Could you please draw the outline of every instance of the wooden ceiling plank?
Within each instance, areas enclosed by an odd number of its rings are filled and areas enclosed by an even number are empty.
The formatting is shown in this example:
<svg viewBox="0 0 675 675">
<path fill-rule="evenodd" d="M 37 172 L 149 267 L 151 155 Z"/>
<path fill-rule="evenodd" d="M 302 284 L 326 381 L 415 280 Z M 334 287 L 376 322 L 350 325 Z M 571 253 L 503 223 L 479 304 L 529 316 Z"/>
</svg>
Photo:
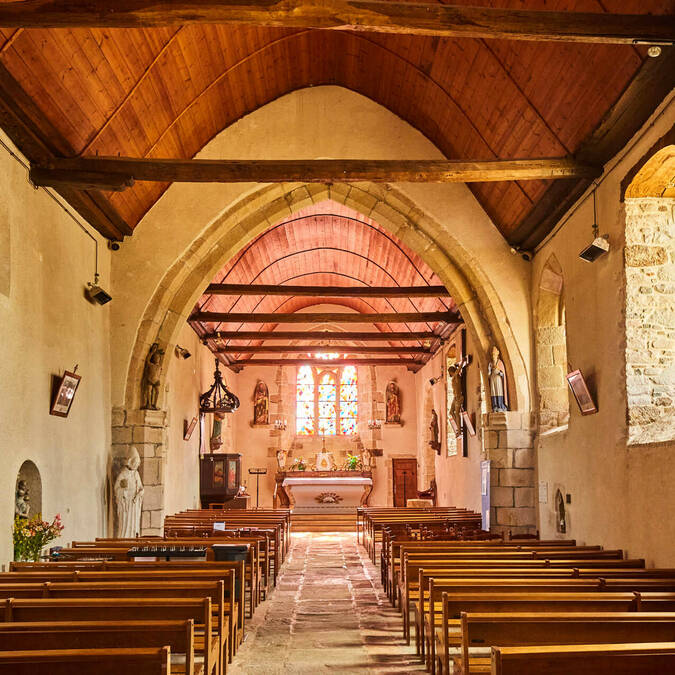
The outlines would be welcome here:
<svg viewBox="0 0 675 675">
<path fill-rule="evenodd" d="M 201 336 L 203 340 L 259 340 L 263 341 L 292 340 L 331 342 L 348 340 L 363 341 L 429 341 L 438 340 L 439 336 L 432 331 L 418 332 L 403 331 L 389 332 L 371 331 L 367 332 L 363 331 L 350 332 L 346 331 L 331 332 L 327 331 L 218 331 L 210 333 L 205 333 Z"/>
<path fill-rule="evenodd" d="M 324 0 L 317 2 L 294 0 L 272 3 L 268 0 L 250 0 L 236 3 L 218 0 L 159 2 L 152 0 L 24 0 L 20 2 L 0 3 L 0 27 L 45 28 L 108 27 L 129 28 L 154 27 L 200 23 L 221 24 L 245 24 L 271 27 L 355 30 L 428 36 L 586 42 L 624 44 L 643 43 L 672 44 L 674 32 L 672 16 L 630 15 L 522 10 L 481 7 L 471 7 L 412 2 L 383 2 L 379 0 Z"/>
<path fill-rule="evenodd" d="M 30 162 L 47 162 L 52 161 L 56 153 L 73 153 L 72 149 L 57 131 L 53 127 L 14 79 L 4 65 L 0 64 L 0 126 Z M 119 215 L 101 194 L 78 191 L 66 186 L 60 186 L 55 189 L 79 214 L 106 238 L 120 240 L 126 235 L 131 234 L 132 229 Z"/>
<path fill-rule="evenodd" d="M 364 313 L 349 312 L 341 313 L 328 312 L 316 313 L 304 313 L 300 312 L 288 313 L 254 313 L 202 312 L 194 312 L 190 317 L 190 321 L 233 323 L 253 323 L 257 324 L 274 323 L 394 323 L 418 323 L 431 322 L 458 323 L 462 320 L 457 312 L 450 312 Z"/>
<path fill-rule="evenodd" d="M 591 162 L 599 166 L 605 164 L 621 150 L 649 119 L 657 107 L 675 87 L 675 47 L 664 48 L 660 57 L 647 59 L 640 70 L 607 113 L 600 124 L 581 145 L 576 154 L 580 161 Z M 578 180 L 563 180 L 553 184 L 530 212 L 508 238 L 509 242 L 526 250 L 534 249 L 549 233 L 592 183 L 592 179 L 582 178 Z"/>
<path fill-rule="evenodd" d="M 395 358 L 370 358 L 348 359 L 331 359 L 331 360 L 311 358 L 294 359 L 288 358 L 268 358 L 235 360 L 230 362 L 231 367 L 262 366 L 271 366 L 286 365 L 290 366 L 309 365 L 328 367 L 339 365 L 357 365 L 380 366 L 422 366 L 424 362 L 413 359 Z"/>
<path fill-rule="evenodd" d="M 215 353 L 230 354 L 275 354 L 317 352 L 324 351 L 328 348 L 321 346 L 295 345 L 270 345 L 230 346 L 215 349 Z M 425 347 L 413 346 L 382 346 L 356 347 L 349 344 L 335 345 L 330 346 L 330 351 L 341 352 L 351 355 L 384 354 L 431 354 L 431 350 Z"/>
<path fill-rule="evenodd" d="M 51 160 L 47 165 L 35 167 L 30 178 L 36 185 L 53 186 L 69 185 L 89 189 L 98 182 L 102 183 L 102 189 L 110 189 L 110 185 L 128 183 L 131 178 L 137 181 L 172 182 L 261 183 L 297 182 L 311 182 L 326 183 L 355 181 L 444 183 L 449 182 L 482 182 L 521 180 L 549 180 L 565 178 L 595 178 L 601 173 L 599 168 L 567 158 L 478 160 L 362 160 L 346 159 L 324 160 L 219 160 L 110 157 L 76 157 Z"/>
<path fill-rule="evenodd" d="M 407 298 L 417 297 L 422 298 L 429 297 L 433 298 L 450 296 L 449 291 L 443 286 L 366 287 L 332 286 L 307 286 L 260 284 L 211 284 L 205 290 L 204 295 L 265 295 L 288 296 L 330 297 Z"/>
</svg>

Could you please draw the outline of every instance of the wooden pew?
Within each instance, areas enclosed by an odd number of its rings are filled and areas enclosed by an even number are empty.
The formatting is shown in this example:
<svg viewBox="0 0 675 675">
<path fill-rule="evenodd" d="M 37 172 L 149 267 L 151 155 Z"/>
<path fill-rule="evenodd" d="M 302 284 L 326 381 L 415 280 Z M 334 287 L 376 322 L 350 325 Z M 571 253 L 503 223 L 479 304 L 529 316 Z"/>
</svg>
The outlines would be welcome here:
<svg viewBox="0 0 675 675">
<path fill-rule="evenodd" d="M 513 646 L 523 646 L 555 644 L 594 644 L 644 642 L 670 642 L 675 640 L 675 613 L 528 613 L 461 613 L 461 657 L 455 660 L 456 665 L 461 665 L 463 675 L 491 672 L 490 658 L 470 656 L 471 647 Z M 444 675 L 450 672 L 446 661 L 442 671 Z"/>
<path fill-rule="evenodd" d="M 172 664 L 172 675 L 206 675 L 203 663 L 195 665 L 195 641 L 193 621 L 162 621 L 148 622 L 128 620 L 130 621 L 91 621 L 85 622 L 63 621 L 24 623 L 0 623 L 0 652 L 40 650 L 107 649 L 118 648 L 160 648 L 168 645 L 172 654 L 181 655 L 185 658 L 182 664 Z"/>
<path fill-rule="evenodd" d="M 609 644 L 514 647 L 492 647 L 491 675 L 568 675 L 572 672 L 576 675 L 644 675 L 675 672 L 675 641 L 664 643 L 630 643 L 613 645 Z"/>
<path fill-rule="evenodd" d="M 25 571 L 0 573 L 0 589 L 9 583 L 39 583 L 43 582 L 96 584 L 97 583 L 155 582 L 160 584 L 164 582 L 222 582 L 224 591 L 222 603 L 214 596 L 213 601 L 228 615 L 230 660 L 243 638 L 244 626 L 243 597 L 237 597 L 235 581 L 235 569 L 239 569 L 241 579 L 241 562 L 239 563 L 217 563 L 208 568 L 184 569 L 176 569 L 168 563 L 169 567 L 147 569 L 142 567 L 136 567 L 134 563 L 123 563 L 115 568 L 102 571 L 76 569 L 72 570 L 41 568 L 35 571 Z M 7 597 L 6 591 L 0 590 L 0 597 Z"/>
<path fill-rule="evenodd" d="M 0 601 L 0 622 L 29 623 L 61 621 L 70 622 L 86 622 L 99 621 L 101 617 L 105 617 L 106 621 L 132 621 L 153 622 L 169 620 L 174 621 L 191 621 L 195 626 L 195 649 L 203 661 L 205 675 L 218 675 L 226 671 L 226 663 L 221 661 L 220 637 L 214 632 L 210 598 L 199 599 L 179 598 L 121 598 L 25 599 L 8 598 Z"/>
<path fill-rule="evenodd" d="M 210 598 L 213 617 L 213 625 L 218 635 L 219 649 L 219 662 L 224 663 L 226 659 L 231 661 L 235 651 L 232 644 L 233 638 L 229 617 L 226 612 L 224 598 L 224 585 L 222 581 L 212 582 L 167 581 L 163 582 L 138 582 L 119 581 L 94 583 L 74 582 L 67 583 L 51 582 L 27 584 L 0 584 L 0 598 L 62 598 L 66 599 L 87 598 L 109 599 L 128 598 L 162 599 L 186 598 L 199 599 Z"/>
<path fill-rule="evenodd" d="M 117 675 L 127 672 L 137 675 L 171 675 L 171 654 L 169 646 L 156 649 L 123 649 L 40 650 L 0 652 L 0 675 Z"/>
</svg>

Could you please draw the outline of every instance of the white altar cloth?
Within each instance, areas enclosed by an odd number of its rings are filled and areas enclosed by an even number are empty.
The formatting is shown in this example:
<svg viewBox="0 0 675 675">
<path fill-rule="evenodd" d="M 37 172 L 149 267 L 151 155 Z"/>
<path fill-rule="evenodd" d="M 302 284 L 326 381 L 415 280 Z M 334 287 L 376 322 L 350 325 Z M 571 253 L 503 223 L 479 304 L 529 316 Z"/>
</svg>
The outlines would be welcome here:
<svg viewBox="0 0 675 675">
<path fill-rule="evenodd" d="M 363 477 L 288 477 L 284 478 L 282 484 L 294 501 L 293 513 L 353 513 L 361 503 L 363 495 L 372 485 L 372 479 Z M 337 502 L 328 501 L 332 492 L 337 496 Z"/>
</svg>

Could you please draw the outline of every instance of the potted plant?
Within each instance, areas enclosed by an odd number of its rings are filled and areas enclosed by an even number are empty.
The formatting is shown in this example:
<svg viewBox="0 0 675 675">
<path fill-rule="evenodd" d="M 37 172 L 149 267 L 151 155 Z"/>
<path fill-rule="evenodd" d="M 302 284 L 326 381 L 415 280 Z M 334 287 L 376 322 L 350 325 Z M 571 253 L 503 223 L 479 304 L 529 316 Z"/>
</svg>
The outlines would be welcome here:
<svg viewBox="0 0 675 675">
<path fill-rule="evenodd" d="M 297 470 L 300 471 L 305 471 L 306 469 L 306 464 L 304 459 L 302 458 L 298 458 L 297 463 Z"/>
<path fill-rule="evenodd" d="M 39 561 L 43 549 L 46 545 L 60 536 L 64 528 L 60 514 L 57 514 L 52 522 L 43 521 L 40 513 L 30 519 L 19 516 L 15 517 L 13 530 L 14 556 L 15 561 Z"/>
<path fill-rule="evenodd" d="M 359 470 L 361 461 L 358 455 L 352 455 L 349 453 L 347 453 L 346 468 L 350 471 L 354 471 Z"/>
</svg>

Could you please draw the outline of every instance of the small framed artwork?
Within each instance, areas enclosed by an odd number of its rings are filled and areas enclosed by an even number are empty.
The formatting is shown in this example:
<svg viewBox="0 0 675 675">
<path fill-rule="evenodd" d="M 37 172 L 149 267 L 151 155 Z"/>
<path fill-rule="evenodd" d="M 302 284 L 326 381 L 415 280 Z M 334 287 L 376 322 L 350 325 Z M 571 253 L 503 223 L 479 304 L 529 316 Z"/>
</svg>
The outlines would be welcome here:
<svg viewBox="0 0 675 675">
<path fill-rule="evenodd" d="M 213 472 L 212 487 L 225 487 L 225 464 L 224 460 L 218 460 L 213 462 Z"/>
<path fill-rule="evenodd" d="M 460 437 L 462 433 L 455 420 L 453 416 L 449 416 L 448 420 L 456 439 L 457 438 Z M 456 450 L 455 453 L 456 455 Z"/>
<path fill-rule="evenodd" d="M 461 417 L 465 427 L 469 435 L 473 437 L 476 436 L 475 428 L 471 418 L 472 416 L 466 411 L 461 411 Z"/>
<path fill-rule="evenodd" d="M 63 376 L 57 379 L 57 383 L 56 390 L 50 410 L 51 415 L 63 417 L 68 417 L 81 377 L 74 372 L 65 371 Z"/>
<path fill-rule="evenodd" d="M 582 415 L 590 415 L 598 412 L 597 408 L 588 389 L 586 382 L 580 370 L 576 370 L 568 373 L 566 377 L 570 388 L 574 396 Z"/>
<path fill-rule="evenodd" d="M 188 424 L 188 420 L 184 420 L 184 440 L 189 441 L 191 437 L 197 422 L 197 417 L 193 417 L 191 421 Z"/>
</svg>

